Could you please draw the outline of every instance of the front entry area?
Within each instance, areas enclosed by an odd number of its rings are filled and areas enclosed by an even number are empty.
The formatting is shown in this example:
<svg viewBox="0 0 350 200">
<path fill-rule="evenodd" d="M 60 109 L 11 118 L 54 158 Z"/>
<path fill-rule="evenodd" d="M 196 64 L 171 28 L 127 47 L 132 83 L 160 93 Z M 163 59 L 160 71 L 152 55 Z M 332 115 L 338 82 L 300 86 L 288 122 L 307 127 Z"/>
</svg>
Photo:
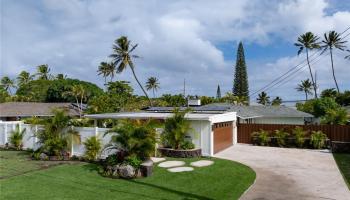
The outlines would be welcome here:
<svg viewBox="0 0 350 200">
<path fill-rule="evenodd" d="M 229 122 L 215 123 L 212 128 L 213 128 L 214 142 L 214 154 L 215 154 L 233 145 L 233 122 L 231 121 Z"/>
</svg>

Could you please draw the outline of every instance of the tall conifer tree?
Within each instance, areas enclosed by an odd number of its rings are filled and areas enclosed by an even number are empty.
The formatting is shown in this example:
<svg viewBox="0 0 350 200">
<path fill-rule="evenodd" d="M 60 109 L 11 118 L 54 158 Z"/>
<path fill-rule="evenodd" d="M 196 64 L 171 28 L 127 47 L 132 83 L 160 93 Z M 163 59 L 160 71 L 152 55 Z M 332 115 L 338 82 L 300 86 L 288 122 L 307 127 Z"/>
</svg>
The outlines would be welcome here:
<svg viewBox="0 0 350 200">
<path fill-rule="evenodd" d="M 236 63 L 235 68 L 234 80 L 233 85 L 233 91 L 232 91 L 235 96 L 244 97 L 249 101 L 249 92 L 248 83 L 247 68 L 245 60 L 244 50 L 242 42 L 240 42 L 238 46 Z"/>
<path fill-rule="evenodd" d="M 222 98 L 221 97 L 221 92 L 220 87 L 218 84 L 216 97 L 218 99 Z"/>
</svg>

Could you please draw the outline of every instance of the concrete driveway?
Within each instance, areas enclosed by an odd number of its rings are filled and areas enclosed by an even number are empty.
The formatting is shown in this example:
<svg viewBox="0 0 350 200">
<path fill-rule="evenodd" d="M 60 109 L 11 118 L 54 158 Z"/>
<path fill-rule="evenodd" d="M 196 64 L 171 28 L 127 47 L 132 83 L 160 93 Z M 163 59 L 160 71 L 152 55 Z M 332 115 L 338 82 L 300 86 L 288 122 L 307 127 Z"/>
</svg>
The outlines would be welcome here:
<svg viewBox="0 0 350 200">
<path fill-rule="evenodd" d="M 347 187 L 339 171 L 331 153 L 326 150 L 314 150 L 286 148 L 264 147 L 254 146 L 241 144 L 237 144 L 215 155 L 217 157 L 237 161 L 247 165 L 254 169 L 257 175 L 256 181 L 246 193 L 240 198 L 244 200 L 296 200 L 314 200 L 325 199 L 350 200 L 350 191 Z"/>
</svg>

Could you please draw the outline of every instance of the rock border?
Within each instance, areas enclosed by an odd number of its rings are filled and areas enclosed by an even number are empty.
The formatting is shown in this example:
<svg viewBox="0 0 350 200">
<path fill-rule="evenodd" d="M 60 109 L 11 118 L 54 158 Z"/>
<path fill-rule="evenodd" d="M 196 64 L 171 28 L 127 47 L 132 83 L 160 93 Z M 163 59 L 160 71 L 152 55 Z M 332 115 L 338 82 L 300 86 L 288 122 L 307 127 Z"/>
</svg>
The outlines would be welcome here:
<svg viewBox="0 0 350 200">
<path fill-rule="evenodd" d="M 202 155 L 202 150 L 200 148 L 194 149 L 184 150 L 180 150 L 168 148 L 159 148 L 157 149 L 162 156 L 171 157 L 180 158 L 184 158 L 201 157 Z"/>
</svg>

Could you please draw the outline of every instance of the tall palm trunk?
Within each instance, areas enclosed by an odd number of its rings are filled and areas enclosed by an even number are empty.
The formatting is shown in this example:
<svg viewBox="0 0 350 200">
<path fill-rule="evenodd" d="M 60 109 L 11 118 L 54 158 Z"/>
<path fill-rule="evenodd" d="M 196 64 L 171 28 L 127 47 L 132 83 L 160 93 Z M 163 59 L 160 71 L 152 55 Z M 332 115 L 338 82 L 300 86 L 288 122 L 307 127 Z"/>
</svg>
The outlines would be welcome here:
<svg viewBox="0 0 350 200">
<path fill-rule="evenodd" d="M 330 48 L 331 62 L 332 70 L 333 78 L 335 82 L 338 94 L 340 92 L 336 79 L 335 74 L 333 60 L 332 48 Z"/>
<path fill-rule="evenodd" d="M 78 108 L 80 118 L 81 118 L 81 114 L 79 106 L 79 103 L 78 96 L 75 96 L 76 101 Z"/>
<path fill-rule="evenodd" d="M 317 96 L 316 86 L 312 72 L 311 67 L 309 60 L 308 49 L 306 48 L 307 61 L 308 65 L 311 78 L 313 84 L 313 88 L 315 93 L 315 98 L 319 98 Z"/>
<path fill-rule="evenodd" d="M 80 107 L 79 105 L 80 109 L 80 119 L 82 116 L 82 109 L 83 97 L 84 93 L 83 95 L 82 93 L 80 101 Z"/>
<path fill-rule="evenodd" d="M 153 87 L 153 95 L 155 99 L 155 89 Z"/>
<path fill-rule="evenodd" d="M 305 92 L 306 102 L 308 99 L 308 95 L 306 91 Z"/>
<path fill-rule="evenodd" d="M 132 71 L 134 77 L 138 84 L 141 88 L 143 92 L 149 101 L 151 107 L 152 106 L 153 106 L 151 99 L 149 97 L 141 84 L 138 79 L 136 75 L 133 67 L 130 67 Z"/>
</svg>

